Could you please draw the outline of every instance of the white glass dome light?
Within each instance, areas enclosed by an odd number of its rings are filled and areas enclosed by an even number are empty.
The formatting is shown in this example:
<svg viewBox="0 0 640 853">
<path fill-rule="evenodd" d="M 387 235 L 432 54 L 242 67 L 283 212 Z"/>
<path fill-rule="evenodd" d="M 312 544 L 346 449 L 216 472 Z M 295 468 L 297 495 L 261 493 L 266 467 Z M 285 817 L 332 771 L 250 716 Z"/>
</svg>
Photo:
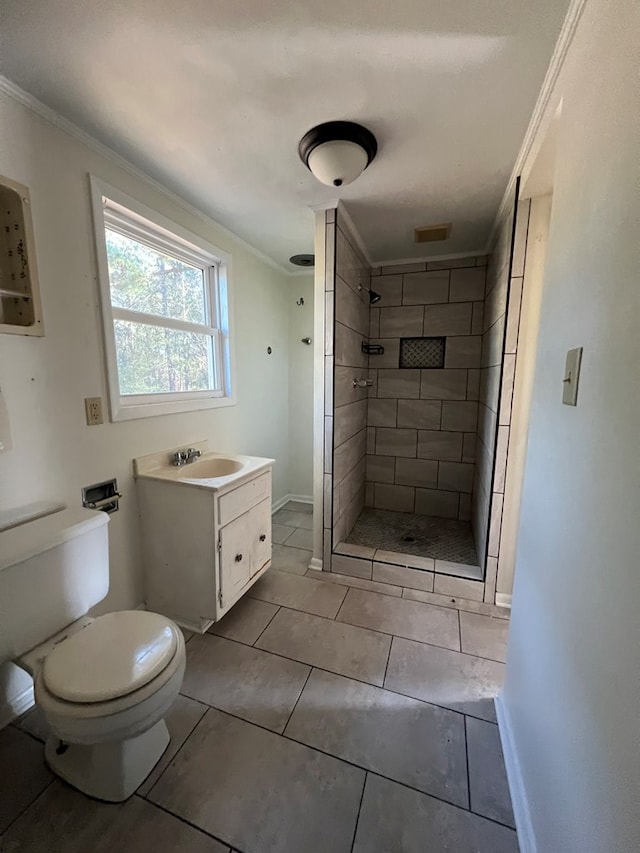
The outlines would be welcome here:
<svg viewBox="0 0 640 853">
<path fill-rule="evenodd" d="M 377 153 L 377 143 L 372 133 L 360 125 L 349 122 L 336 121 L 323 124 L 313 128 L 305 134 L 299 145 L 299 154 L 302 160 L 318 180 L 327 186 L 338 187 L 352 183 L 367 167 Z"/>
</svg>

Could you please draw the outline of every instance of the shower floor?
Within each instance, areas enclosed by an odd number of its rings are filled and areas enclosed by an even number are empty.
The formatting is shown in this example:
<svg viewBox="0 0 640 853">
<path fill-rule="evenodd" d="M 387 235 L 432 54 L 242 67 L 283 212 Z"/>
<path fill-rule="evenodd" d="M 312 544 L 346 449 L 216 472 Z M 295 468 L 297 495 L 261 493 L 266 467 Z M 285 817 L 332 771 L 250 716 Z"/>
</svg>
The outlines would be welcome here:
<svg viewBox="0 0 640 853">
<path fill-rule="evenodd" d="M 461 521 L 369 508 L 365 508 L 361 514 L 346 541 L 351 544 L 366 546 L 378 549 L 437 559 L 474 566 L 479 565 L 470 523 Z"/>
</svg>

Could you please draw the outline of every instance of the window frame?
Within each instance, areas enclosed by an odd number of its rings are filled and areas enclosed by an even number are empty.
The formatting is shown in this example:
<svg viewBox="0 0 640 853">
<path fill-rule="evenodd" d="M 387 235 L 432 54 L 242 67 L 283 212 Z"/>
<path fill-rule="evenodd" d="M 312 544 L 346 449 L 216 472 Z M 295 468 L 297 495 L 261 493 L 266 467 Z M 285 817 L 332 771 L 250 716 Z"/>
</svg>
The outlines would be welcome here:
<svg viewBox="0 0 640 853">
<path fill-rule="evenodd" d="M 158 213 L 95 176 L 90 174 L 90 183 L 107 385 L 110 418 L 111 422 L 236 405 L 232 324 L 231 256 L 190 231 Z M 123 308 L 112 305 L 105 232 L 106 228 L 203 270 L 206 320 L 203 324 Z M 122 394 L 120 389 L 114 321 L 120 320 L 210 336 L 215 389 L 130 395 Z"/>
</svg>

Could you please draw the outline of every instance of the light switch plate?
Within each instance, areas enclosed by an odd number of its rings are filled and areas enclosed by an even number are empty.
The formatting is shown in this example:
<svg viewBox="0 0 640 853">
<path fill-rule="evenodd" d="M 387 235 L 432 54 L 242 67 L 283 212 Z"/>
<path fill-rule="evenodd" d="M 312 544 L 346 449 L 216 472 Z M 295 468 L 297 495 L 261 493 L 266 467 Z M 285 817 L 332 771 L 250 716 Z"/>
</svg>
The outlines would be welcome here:
<svg viewBox="0 0 640 853">
<path fill-rule="evenodd" d="M 563 391 L 562 402 L 566 405 L 576 406 L 579 378 L 583 348 L 581 347 L 572 349 L 567 352 L 564 377 L 563 380 Z"/>
</svg>

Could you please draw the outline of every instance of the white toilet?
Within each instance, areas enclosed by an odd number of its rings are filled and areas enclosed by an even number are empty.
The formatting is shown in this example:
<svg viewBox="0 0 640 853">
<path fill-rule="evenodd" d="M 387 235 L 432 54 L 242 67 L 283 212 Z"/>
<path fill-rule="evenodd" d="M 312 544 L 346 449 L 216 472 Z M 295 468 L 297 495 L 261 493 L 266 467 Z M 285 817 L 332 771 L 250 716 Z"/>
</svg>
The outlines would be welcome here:
<svg viewBox="0 0 640 853">
<path fill-rule="evenodd" d="M 107 515 L 99 511 L 39 504 L 0 517 L 0 663 L 11 660 L 33 676 L 36 704 L 42 709 L 52 732 L 45 745 L 46 762 L 55 773 L 84 793 L 102 800 L 118 802 L 130 796 L 152 770 L 170 741 L 164 717 L 181 688 L 185 665 L 185 646 L 181 630 L 166 617 L 144 611 L 123 611 L 92 618 L 85 614 L 108 594 L 109 583 Z"/>
</svg>

